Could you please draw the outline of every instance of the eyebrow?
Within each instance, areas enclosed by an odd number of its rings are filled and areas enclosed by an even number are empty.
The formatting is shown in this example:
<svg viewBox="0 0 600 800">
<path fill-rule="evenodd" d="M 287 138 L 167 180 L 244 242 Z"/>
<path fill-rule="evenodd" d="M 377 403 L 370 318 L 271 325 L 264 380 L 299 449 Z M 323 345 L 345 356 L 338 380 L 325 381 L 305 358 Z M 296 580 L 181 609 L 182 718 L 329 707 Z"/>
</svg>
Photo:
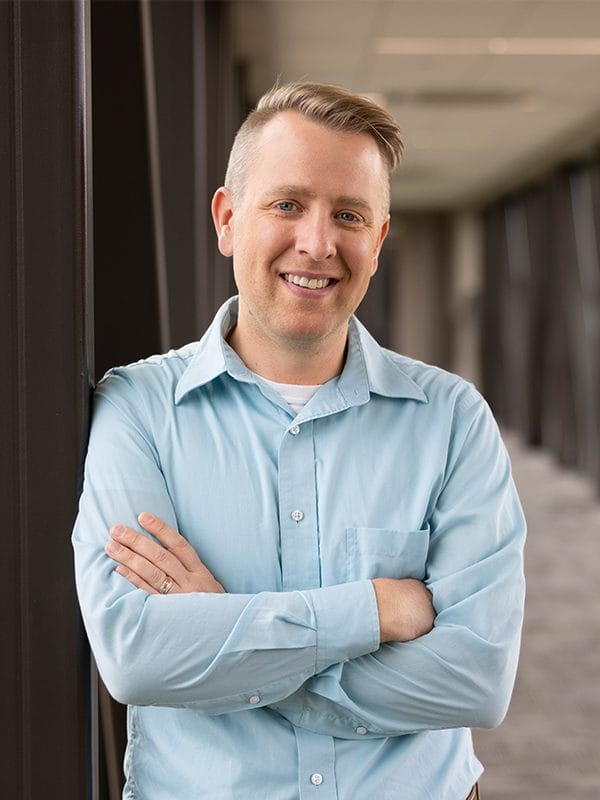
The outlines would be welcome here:
<svg viewBox="0 0 600 800">
<path fill-rule="evenodd" d="M 291 195 L 299 197 L 307 197 L 312 199 L 316 197 L 316 193 L 306 188 L 299 185 L 293 185 L 287 184 L 276 187 L 266 193 L 267 197 L 283 195 Z M 372 208 L 363 198 L 343 195 L 336 198 L 336 204 L 346 205 L 361 209 L 372 213 Z"/>
</svg>

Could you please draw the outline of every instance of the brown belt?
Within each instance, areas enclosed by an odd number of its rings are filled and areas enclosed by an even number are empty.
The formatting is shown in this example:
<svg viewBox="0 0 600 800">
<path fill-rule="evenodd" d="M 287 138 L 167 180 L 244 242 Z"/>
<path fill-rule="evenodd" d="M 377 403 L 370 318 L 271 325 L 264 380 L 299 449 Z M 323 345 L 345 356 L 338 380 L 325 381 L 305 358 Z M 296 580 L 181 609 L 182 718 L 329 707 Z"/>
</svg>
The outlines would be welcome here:
<svg viewBox="0 0 600 800">
<path fill-rule="evenodd" d="M 472 789 L 465 799 L 466 800 L 480 800 L 480 796 L 478 784 L 477 782 L 473 787 Z"/>
</svg>

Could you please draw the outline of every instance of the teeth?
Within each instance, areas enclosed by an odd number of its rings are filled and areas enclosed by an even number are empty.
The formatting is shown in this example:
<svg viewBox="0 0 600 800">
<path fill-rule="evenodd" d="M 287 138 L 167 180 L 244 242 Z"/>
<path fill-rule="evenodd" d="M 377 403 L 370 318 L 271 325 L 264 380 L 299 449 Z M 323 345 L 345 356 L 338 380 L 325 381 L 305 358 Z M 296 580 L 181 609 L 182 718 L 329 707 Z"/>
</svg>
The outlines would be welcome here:
<svg viewBox="0 0 600 800">
<path fill-rule="evenodd" d="M 324 288 L 329 285 L 331 279 L 327 278 L 319 279 L 309 279 L 303 276 L 293 275 L 295 274 L 287 273 L 283 275 L 283 276 L 286 281 L 304 288 L 315 289 L 319 289 Z"/>
</svg>

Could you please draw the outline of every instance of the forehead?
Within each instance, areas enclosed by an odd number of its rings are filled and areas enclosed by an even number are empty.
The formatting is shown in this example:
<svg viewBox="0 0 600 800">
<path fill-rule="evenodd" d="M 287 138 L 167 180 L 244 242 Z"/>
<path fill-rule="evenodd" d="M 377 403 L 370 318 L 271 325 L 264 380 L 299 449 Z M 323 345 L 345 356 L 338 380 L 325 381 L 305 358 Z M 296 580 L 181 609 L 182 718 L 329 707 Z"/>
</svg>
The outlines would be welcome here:
<svg viewBox="0 0 600 800">
<path fill-rule="evenodd" d="M 352 196 L 386 193 L 388 184 L 387 170 L 376 142 L 369 134 L 334 130 L 297 112 L 286 111 L 276 115 L 258 132 L 253 149 L 253 155 L 246 174 L 247 182 L 254 192 L 267 189 L 273 185 L 300 185 L 318 193 L 320 188 L 336 186 L 337 194 Z"/>
</svg>

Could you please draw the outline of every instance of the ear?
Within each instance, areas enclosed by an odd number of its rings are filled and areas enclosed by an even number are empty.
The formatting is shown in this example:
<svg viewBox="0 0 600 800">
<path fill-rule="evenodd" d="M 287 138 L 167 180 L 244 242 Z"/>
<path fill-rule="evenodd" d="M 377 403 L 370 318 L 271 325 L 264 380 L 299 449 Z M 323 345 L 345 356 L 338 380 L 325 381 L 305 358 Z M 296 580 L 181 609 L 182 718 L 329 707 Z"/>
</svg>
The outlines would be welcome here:
<svg viewBox="0 0 600 800">
<path fill-rule="evenodd" d="M 227 256 L 232 256 L 233 252 L 233 231 L 232 227 L 233 215 L 233 206 L 230 192 L 226 187 L 221 187 L 215 192 L 211 206 L 211 210 L 218 241 L 218 248 L 222 255 Z"/>
<path fill-rule="evenodd" d="M 383 223 L 380 230 L 376 247 L 373 257 L 373 261 L 372 265 L 371 276 L 373 276 L 377 270 L 378 266 L 378 259 L 381 248 L 384 241 L 389 231 L 390 225 L 390 217 L 388 213 Z"/>
</svg>

